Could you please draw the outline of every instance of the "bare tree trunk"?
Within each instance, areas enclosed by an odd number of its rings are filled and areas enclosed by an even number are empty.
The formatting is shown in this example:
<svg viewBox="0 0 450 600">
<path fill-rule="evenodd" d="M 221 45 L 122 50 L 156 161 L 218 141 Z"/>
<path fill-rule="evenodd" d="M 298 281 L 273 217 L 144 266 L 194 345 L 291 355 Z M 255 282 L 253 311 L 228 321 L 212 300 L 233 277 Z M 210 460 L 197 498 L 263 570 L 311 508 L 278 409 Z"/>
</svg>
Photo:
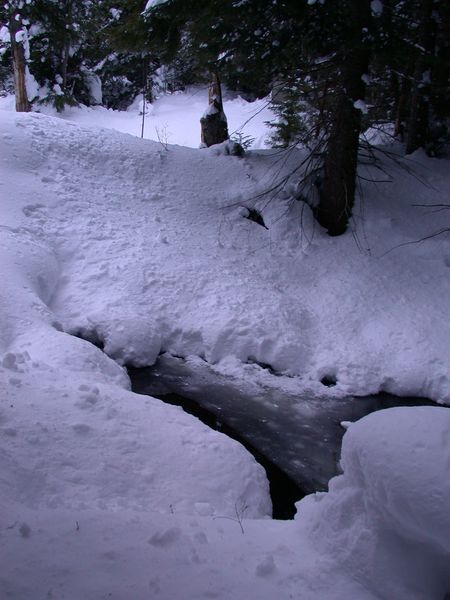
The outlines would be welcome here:
<svg viewBox="0 0 450 600">
<path fill-rule="evenodd" d="M 396 110 L 395 119 L 394 136 L 399 137 L 402 142 L 404 141 L 404 132 L 407 115 L 407 110 L 408 100 L 410 93 L 411 83 L 408 76 L 404 76 L 401 80 L 396 101 Z"/>
<path fill-rule="evenodd" d="M 424 147 L 429 140 L 429 117 L 431 86 L 431 62 L 433 53 L 435 37 L 432 22 L 433 0 L 422 0 L 419 8 L 417 17 L 420 24 L 420 38 L 418 41 L 420 48 L 420 52 L 416 59 L 410 101 L 410 109 L 408 119 L 406 142 L 406 154 L 416 151 L 419 147 Z"/>
<path fill-rule="evenodd" d="M 221 87 L 221 83 L 217 72 L 212 73 L 212 79 L 209 88 L 208 93 L 208 97 L 209 105 L 217 101 L 222 109 L 223 111 L 222 91 Z"/>
<path fill-rule="evenodd" d="M 16 34 L 21 30 L 22 24 L 20 20 L 16 20 L 16 13 L 13 13 L 10 19 L 9 26 L 11 41 L 12 60 L 13 64 L 14 78 L 15 94 L 16 112 L 28 112 L 32 109 L 27 95 L 26 82 L 26 64 L 24 48 L 21 42 L 16 41 Z"/>
<path fill-rule="evenodd" d="M 209 102 L 208 107 L 200 121 L 201 125 L 201 140 L 202 144 L 208 147 L 217 144 L 221 143 L 229 139 L 227 122 L 223 107 L 221 86 L 218 74 L 214 72 L 209 89 L 208 98 Z"/>
<path fill-rule="evenodd" d="M 328 230 L 329 235 L 335 236 L 345 233 L 353 209 L 356 186 L 357 162 L 362 111 L 354 106 L 355 101 L 365 99 L 365 85 L 361 78 L 368 71 L 369 51 L 363 44 L 361 38 L 361 29 L 366 26 L 370 14 L 368 0 L 349 0 L 347 6 L 350 18 L 352 19 L 350 37 L 347 44 L 347 48 L 343 50 L 343 56 L 338 76 L 335 105 L 331 111 L 331 122 L 323 166 L 323 179 L 319 192 L 319 204 L 316 210 L 316 217 L 319 223 Z"/>
<path fill-rule="evenodd" d="M 434 68 L 432 70 L 432 91 L 433 117 L 436 121 L 437 125 L 446 129 L 450 120 L 450 92 L 448 84 L 450 80 L 450 48 L 448 41 L 450 38 L 450 9 L 445 10 L 444 6 L 439 6 L 441 13 L 439 16 L 438 26 L 436 34 L 436 47 Z"/>
<path fill-rule="evenodd" d="M 67 73 L 68 67 L 69 53 L 70 47 L 68 43 L 66 43 L 63 50 L 62 62 L 61 66 L 62 76 L 62 89 L 65 94 L 67 91 Z"/>
<path fill-rule="evenodd" d="M 70 38 L 68 35 L 63 48 L 61 65 L 62 87 L 63 92 L 67 94 L 67 87 L 68 65 L 70 50 Z M 67 26 L 71 27 L 73 20 L 72 14 L 73 4 L 72 0 L 66 0 L 65 4 L 66 24 L 66 28 Z"/>
</svg>

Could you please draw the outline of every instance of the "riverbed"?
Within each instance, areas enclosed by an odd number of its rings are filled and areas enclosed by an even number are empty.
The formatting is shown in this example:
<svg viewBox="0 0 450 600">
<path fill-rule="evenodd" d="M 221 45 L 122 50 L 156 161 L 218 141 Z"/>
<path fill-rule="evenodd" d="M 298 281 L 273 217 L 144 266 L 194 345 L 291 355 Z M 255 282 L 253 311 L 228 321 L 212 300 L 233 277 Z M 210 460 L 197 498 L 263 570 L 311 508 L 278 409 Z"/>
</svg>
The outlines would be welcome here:
<svg viewBox="0 0 450 600">
<path fill-rule="evenodd" d="M 246 381 L 245 386 L 238 380 L 219 373 L 206 362 L 198 361 L 187 361 L 182 358 L 164 354 L 159 357 L 154 366 L 145 368 L 128 368 L 133 391 L 153 396 L 180 406 L 206 423 L 243 443 L 266 469 L 271 485 L 271 492 L 274 505 L 274 516 L 289 518 L 295 513 L 294 502 L 306 494 L 327 489 L 329 480 L 340 472 L 339 461 L 341 443 L 345 428 L 342 423 L 355 421 L 372 412 L 397 406 L 435 405 L 425 398 L 402 398 L 385 393 L 362 397 L 350 396 L 343 398 L 296 393 L 276 386 L 277 376 L 273 375 L 272 385 L 266 386 Z"/>
</svg>

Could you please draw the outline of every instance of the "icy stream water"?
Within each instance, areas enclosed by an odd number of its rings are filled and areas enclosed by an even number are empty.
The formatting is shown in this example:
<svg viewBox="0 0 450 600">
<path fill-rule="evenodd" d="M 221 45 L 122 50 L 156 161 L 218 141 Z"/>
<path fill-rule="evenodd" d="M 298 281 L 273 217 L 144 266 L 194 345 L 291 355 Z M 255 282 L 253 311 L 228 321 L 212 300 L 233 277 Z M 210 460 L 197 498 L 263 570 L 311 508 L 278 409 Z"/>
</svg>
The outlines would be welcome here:
<svg viewBox="0 0 450 600">
<path fill-rule="evenodd" d="M 236 380 L 217 373 L 206 363 L 197 362 L 193 364 L 168 355 L 162 355 L 153 367 L 129 370 L 133 391 L 157 397 L 170 403 L 180 405 L 210 425 L 243 442 L 267 470 L 271 484 L 271 493 L 274 501 L 274 487 L 279 487 L 290 505 L 306 493 L 326 490 L 329 479 L 339 473 L 339 457 L 342 437 L 345 431 L 340 422 L 345 421 L 354 421 L 374 411 L 395 406 L 434 405 L 431 401 L 420 398 L 402 398 L 383 393 L 373 396 L 335 399 L 300 396 L 284 390 Z M 290 509 L 280 505 L 276 510 L 282 516 L 289 516 Z M 295 486 L 289 485 L 290 479 Z"/>
</svg>

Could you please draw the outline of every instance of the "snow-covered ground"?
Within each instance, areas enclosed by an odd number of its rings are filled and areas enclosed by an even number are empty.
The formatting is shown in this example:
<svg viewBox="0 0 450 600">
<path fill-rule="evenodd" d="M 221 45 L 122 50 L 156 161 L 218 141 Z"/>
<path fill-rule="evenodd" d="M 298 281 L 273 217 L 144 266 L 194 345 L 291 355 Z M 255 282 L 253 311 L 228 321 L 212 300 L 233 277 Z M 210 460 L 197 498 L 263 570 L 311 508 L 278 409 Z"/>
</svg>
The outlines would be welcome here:
<svg viewBox="0 0 450 600">
<path fill-rule="evenodd" d="M 192 87 L 183 92 L 179 91 L 161 96 L 152 103 L 146 103 L 144 123 L 144 138 L 167 144 L 187 146 L 197 149 L 200 145 L 200 119 L 208 104 L 208 87 Z M 224 98 L 224 109 L 227 117 L 229 133 L 234 139 L 246 141 L 254 148 L 263 148 L 268 146 L 268 139 L 271 133 L 265 123 L 273 119 L 273 114 L 269 106 L 269 98 L 248 102 L 238 95 L 225 91 Z M 119 111 L 98 106 L 87 107 L 82 105 L 75 107 L 68 107 L 59 116 L 64 119 L 76 122 L 81 125 L 105 127 L 140 137 L 142 132 L 142 96 L 138 96 L 126 111 Z M 14 110 L 14 96 L 0 98 L 0 108 L 7 110 Z M 42 106 L 38 109 L 45 114 L 56 115 L 56 110 L 49 106 Z"/>
<path fill-rule="evenodd" d="M 447 213 L 434 210 L 450 189 L 449 161 L 432 160 L 419 153 L 401 163 L 414 167 L 414 175 L 392 164 L 393 183 L 363 184 L 364 202 L 357 208 L 351 232 L 341 238 L 328 238 L 313 222 L 308 209 L 294 198 L 293 184 L 275 197 L 255 197 L 298 163 L 299 153 L 256 152 L 241 159 L 210 150 L 170 146 L 120 133 L 118 123 L 139 124 L 137 111 L 130 117 L 101 109 L 76 109 L 61 118 L 40 114 L 19 115 L 4 109 L 1 114 L 0 331 L 0 505 L 0 598 L 137 599 L 257 598 L 442 600 L 450 585 L 446 566 L 450 557 L 449 465 L 450 416 L 447 408 L 395 409 L 372 415 L 351 426 L 344 439 L 343 475 L 332 482 L 329 493 L 313 495 L 300 503 L 296 522 L 270 521 L 270 501 L 264 472 L 242 447 L 177 409 L 132 393 L 122 364 L 149 365 L 162 350 L 185 356 L 202 356 L 224 374 L 246 377 L 249 359 L 267 363 L 285 375 L 275 383 L 305 393 L 339 396 L 379 391 L 428 396 L 442 403 L 450 403 L 449 239 L 444 234 L 419 244 L 410 243 L 443 228 Z M 189 117 L 177 114 L 173 127 L 178 136 L 168 141 L 196 147 Z M 255 204 L 261 211 L 268 230 L 244 217 Z M 325 375 L 337 378 L 337 386 L 325 389 L 319 380 Z M 103 342 L 106 353 L 72 334 Z M 256 138 L 262 141 L 268 131 L 259 123 Z M 364 167 L 365 178 L 378 172 Z"/>
</svg>

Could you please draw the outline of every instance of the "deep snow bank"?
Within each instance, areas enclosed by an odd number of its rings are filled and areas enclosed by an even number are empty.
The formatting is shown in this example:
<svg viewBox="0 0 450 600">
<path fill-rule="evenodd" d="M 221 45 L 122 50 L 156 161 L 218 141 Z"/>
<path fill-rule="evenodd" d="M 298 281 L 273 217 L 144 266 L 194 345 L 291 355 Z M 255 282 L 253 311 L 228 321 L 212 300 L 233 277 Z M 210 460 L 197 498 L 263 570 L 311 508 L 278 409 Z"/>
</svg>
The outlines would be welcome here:
<svg viewBox="0 0 450 600">
<path fill-rule="evenodd" d="M 384 599 L 415 597 L 425 600 L 442 600 L 450 588 L 450 511 L 448 501 L 450 494 L 450 410 L 446 408 L 417 407 L 389 409 L 372 414 L 351 425 L 343 440 L 341 464 L 344 474 L 330 481 L 329 492 L 310 496 L 298 503 L 297 520 L 313 545 L 324 553 L 338 558 L 342 566 Z"/>
<path fill-rule="evenodd" d="M 48 119 L 34 115 L 24 118 L 13 114 L 1 124 L 6 125 L 2 137 L 6 151 L 2 157 L 2 225 L 0 229 L 0 260 L 3 278 L 0 294 L 0 378 L 1 400 L 0 412 L 2 473 L 0 492 L 1 502 L 38 510 L 50 507 L 78 511 L 94 507 L 99 510 L 137 509 L 145 511 L 234 515 L 237 507 L 246 506 L 246 515 L 251 517 L 271 514 L 268 486 L 264 471 L 239 444 L 209 429 L 177 408 L 165 406 L 153 399 L 140 397 L 128 391 L 129 382 L 125 371 L 96 347 L 63 331 L 63 326 L 49 306 L 68 274 L 67 259 L 47 226 L 49 213 L 60 204 L 70 205 L 78 191 L 73 186 L 66 166 L 79 160 L 80 145 L 71 135 L 72 125 L 66 132 L 66 148 L 55 165 L 62 181 L 60 196 L 51 189 L 52 179 L 46 172 L 46 152 L 53 144 L 39 125 Z M 53 223 L 57 229 L 74 221 L 74 214 L 63 210 Z M 79 252 L 78 240 L 71 240 Z M 116 325 L 116 329 L 127 325 L 123 322 Z"/>
<path fill-rule="evenodd" d="M 182 355 L 200 355 L 231 373 L 240 367 L 237 361 L 257 360 L 296 377 L 299 389 L 317 394 L 365 394 L 384 390 L 399 394 L 430 397 L 448 403 L 450 386 L 449 239 L 443 235 L 418 245 L 409 243 L 442 228 L 442 215 L 433 209 L 450 185 L 448 161 L 431 160 L 418 154 L 406 164 L 425 180 L 420 185 L 415 175 L 389 164 L 393 182 L 375 185 L 363 183 L 364 203 L 356 207 L 352 231 L 342 237 L 330 239 L 313 223 L 308 207 L 294 199 L 294 184 L 278 195 L 255 196 L 299 163 L 301 152 L 282 157 L 277 153 L 251 154 L 243 159 L 216 155 L 213 151 L 168 147 L 108 130 L 82 128 L 72 123 L 36 114 L 18 116 L 2 112 L 10 172 L 2 188 L 22 232 L 40 232 L 63 272 L 49 302 L 64 330 L 102 339 L 112 357 L 142 365 L 153 361 L 160 349 Z M 245 218 L 245 206 L 258 206 L 269 229 Z M 328 390 L 319 383 L 325 375 L 337 379 L 337 386 Z M 362 174 L 370 178 L 378 171 L 363 167 Z M 22 205 L 13 201 L 20 194 Z"/>
</svg>

